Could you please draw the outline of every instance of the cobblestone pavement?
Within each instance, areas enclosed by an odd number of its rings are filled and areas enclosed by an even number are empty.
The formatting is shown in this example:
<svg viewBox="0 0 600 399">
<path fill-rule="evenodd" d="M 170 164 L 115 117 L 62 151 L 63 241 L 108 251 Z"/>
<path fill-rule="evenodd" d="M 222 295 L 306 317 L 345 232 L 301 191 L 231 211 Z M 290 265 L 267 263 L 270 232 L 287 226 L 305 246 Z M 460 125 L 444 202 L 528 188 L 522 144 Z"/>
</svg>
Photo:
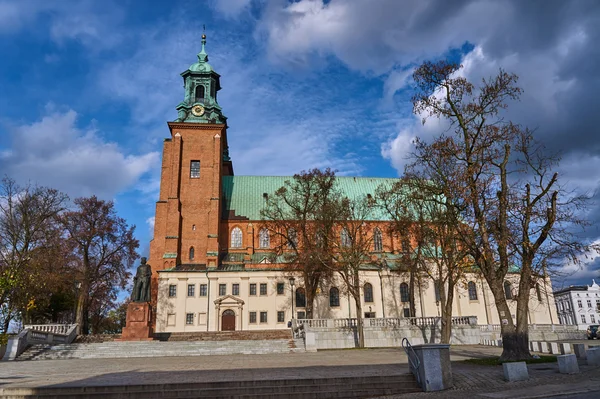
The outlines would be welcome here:
<svg viewBox="0 0 600 399">
<path fill-rule="evenodd" d="M 489 398 L 546 398 L 574 394 L 583 394 L 594 391 L 600 398 L 600 368 L 589 366 L 584 361 L 579 364 L 581 373 L 572 375 L 559 374 L 557 363 L 528 364 L 529 380 L 516 382 L 505 382 L 502 366 L 479 366 L 467 363 L 452 361 L 452 368 L 454 387 L 449 390 L 439 392 L 419 393 L 404 395 L 394 395 L 382 397 L 381 399 L 438 398 L 460 398 L 464 399 L 467 394 L 472 397 Z"/>
<path fill-rule="evenodd" d="M 0 363 L 0 387 L 81 386 L 177 383 L 208 381 L 345 377 L 376 375 L 394 375 L 408 372 L 407 359 L 401 348 L 321 351 L 317 353 L 302 353 L 255 355 L 236 355 L 180 357 L 56 360 Z M 468 358 L 479 358 L 499 355 L 502 348 L 478 346 L 457 346 L 450 349 L 455 388 L 443 392 L 390 396 L 385 398 L 421 398 L 425 396 L 436 398 L 464 398 L 465 394 L 487 398 L 548 397 L 565 392 L 582 392 L 600 389 L 600 369 L 581 364 L 582 373 L 575 375 L 560 375 L 556 363 L 529 365 L 530 381 L 508 383 L 503 380 L 502 366 L 479 366 L 461 362 Z"/>
</svg>

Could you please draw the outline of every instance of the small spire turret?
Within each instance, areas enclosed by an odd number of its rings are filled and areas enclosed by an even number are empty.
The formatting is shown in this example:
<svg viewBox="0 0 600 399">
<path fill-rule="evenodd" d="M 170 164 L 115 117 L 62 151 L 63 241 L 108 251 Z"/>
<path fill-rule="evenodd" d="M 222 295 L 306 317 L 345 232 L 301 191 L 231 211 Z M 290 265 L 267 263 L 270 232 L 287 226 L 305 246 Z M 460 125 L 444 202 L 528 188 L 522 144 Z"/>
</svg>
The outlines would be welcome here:
<svg viewBox="0 0 600 399">
<path fill-rule="evenodd" d="M 204 32 L 202 35 L 202 39 L 201 44 L 202 42 L 201 52 L 197 54 L 199 63 L 209 62 L 208 61 L 208 56 L 205 50 L 206 40 L 206 35 Z"/>
</svg>

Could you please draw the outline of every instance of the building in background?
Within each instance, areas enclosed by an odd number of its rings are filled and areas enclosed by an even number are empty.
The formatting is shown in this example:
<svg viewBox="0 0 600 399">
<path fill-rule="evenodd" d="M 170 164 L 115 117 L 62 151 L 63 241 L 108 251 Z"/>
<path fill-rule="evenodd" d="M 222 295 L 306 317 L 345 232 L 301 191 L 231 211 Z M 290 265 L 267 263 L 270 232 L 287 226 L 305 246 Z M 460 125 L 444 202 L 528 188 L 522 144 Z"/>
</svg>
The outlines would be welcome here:
<svg viewBox="0 0 600 399">
<path fill-rule="evenodd" d="M 178 119 L 168 124 L 172 136 L 164 141 L 159 199 L 156 204 L 154 236 L 150 246 L 149 263 L 153 269 L 152 295 L 155 308 L 155 332 L 172 332 L 284 329 L 292 318 L 304 319 L 306 302 L 302 280 L 299 275 L 294 276 L 273 253 L 269 231 L 262 225 L 260 211 L 267 197 L 293 177 L 235 176 L 228 150 L 227 121 L 217 100 L 221 76 L 209 65 L 204 35 L 198 61 L 182 74 L 184 86 L 184 100 L 177 106 Z M 375 261 L 361 271 L 363 317 L 409 317 L 409 274 L 402 271 L 400 248 L 401 244 L 389 231 L 389 220 L 383 216 L 369 222 L 373 241 L 372 256 Z M 478 273 L 470 273 L 456 289 L 453 316 L 476 316 L 479 324 L 500 324 L 491 290 Z M 335 279 L 317 293 L 314 318 L 356 318 L 354 301 L 346 294 L 342 282 Z M 550 324 L 557 321 L 550 279 L 541 278 L 530 301 L 529 323 Z M 338 177 L 336 183 L 346 196 L 356 198 L 371 198 L 380 184 L 393 184 L 397 179 L 353 177 Z M 415 298 L 416 317 L 437 317 L 441 314 L 433 281 L 424 280 L 416 287 Z M 512 299 L 518 283 L 518 273 L 508 275 L 505 285 L 506 297 Z M 515 319 L 516 301 L 510 301 L 511 315 Z"/>
<path fill-rule="evenodd" d="M 573 286 L 554 292 L 554 295 L 557 308 L 558 319 L 560 324 L 577 325 L 580 330 L 586 330 L 590 324 L 600 324 L 600 286 L 592 279 L 592 285 Z"/>
</svg>

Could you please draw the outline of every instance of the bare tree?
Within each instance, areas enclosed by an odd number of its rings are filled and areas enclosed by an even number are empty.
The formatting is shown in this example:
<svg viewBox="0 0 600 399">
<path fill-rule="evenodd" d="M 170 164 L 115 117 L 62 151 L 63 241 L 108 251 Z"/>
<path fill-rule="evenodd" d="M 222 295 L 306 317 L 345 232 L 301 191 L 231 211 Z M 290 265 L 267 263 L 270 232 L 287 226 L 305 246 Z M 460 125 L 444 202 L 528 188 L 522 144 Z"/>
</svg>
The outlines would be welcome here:
<svg viewBox="0 0 600 399">
<path fill-rule="evenodd" d="M 425 117 L 443 118 L 450 123 L 449 133 L 436 138 L 433 144 L 419 143 L 415 155 L 417 164 L 432 154 L 454 160 L 452 172 L 446 175 L 448 183 L 455 187 L 465 187 L 460 197 L 465 205 L 461 219 L 470 226 L 463 236 L 463 240 L 491 289 L 500 318 L 503 341 L 502 360 L 519 360 L 529 358 L 527 318 L 530 292 L 539 274 L 534 271 L 534 264 L 542 258 L 564 261 L 565 257 L 577 262 L 577 254 L 594 248 L 578 242 L 571 227 L 585 224 L 574 211 L 584 203 L 583 197 L 575 197 L 561 190 L 558 184 L 558 176 L 551 173 L 550 168 L 556 165 L 557 159 L 546 154 L 534 141 L 530 131 L 502 118 L 501 112 L 507 105 L 507 101 L 517 99 L 522 91 L 516 85 L 517 77 L 501 70 L 498 75 L 482 82 L 479 88 L 457 74 L 460 66 L 442 61 L 437 63 L 426 62 L 414 72 L 416 91 L 413 98 L 414 112 Z M 512 319 L 503 284 L 512 265 L 518 265 L 520 275 L 516 321 Z"/>
<path fill-rule="evenodd" d="M 399 181 L 390 186 L 382 185 L 376 189 L 376 201 L 378 206 L 382 208 L 391 221 L 389 228 L 393 236 L 398 238 L 401 244 L 402 258 L 402 267 L 398 269 L 401 273 L 408 272 L 409 276 L 409 309 L 410 317 L 416 317 L 416 303 L 415 294 L 417 290 L 417 286 L 421 286 L 419 267 L 422 263 L 422 249 L 424 245 L 421 235 L 417 234 L 415 222 L 415 215 L 410 211 L 411 201 L 409 197 L 412 189 L 411 182 L 407 179 L 400 179 Z"/>
<path fill-rule="evenodd" d="M 357 328 L 360 348 L 364 347 L 364 327 L 361 292 L 363 287 L 360 270 L 366 265 L 372 263 L 370 256 L 373 244 L 373 234 L 368 228 L 368 220 L 372 217 L 373 202 L 365 198 L 352 200 L 345 198 L 338 201 L 339 210 L 336 214 L 338 219 L 336 224 L 338 228 L 331 231 L 332 235 L 330 239 L 331 244 L 333 262 L 329 264 L 333 271 L 338 274 L 343 281 L 347 292 L 354 298 L 357 318 Z"/>
<path fill-rule="evenodd" d="M 335 187 L 335 173 L 329 169 L 322 171 L 318 169 L 297 173 L 272 195 L 268 196 L 265 207 L 261 212 L 261 216 L 267 229 L 270 233 L 275 252 L 283 257 L 289 268 L 290 272 L 301 272 L 306 296 L 306 308 L 307 318 L 312 318 L 315 295 L 319 286 L 331 277 L 331 244 L 329 240 L 337 218 L 336 200 L 339 196 Z"/>
</svg>

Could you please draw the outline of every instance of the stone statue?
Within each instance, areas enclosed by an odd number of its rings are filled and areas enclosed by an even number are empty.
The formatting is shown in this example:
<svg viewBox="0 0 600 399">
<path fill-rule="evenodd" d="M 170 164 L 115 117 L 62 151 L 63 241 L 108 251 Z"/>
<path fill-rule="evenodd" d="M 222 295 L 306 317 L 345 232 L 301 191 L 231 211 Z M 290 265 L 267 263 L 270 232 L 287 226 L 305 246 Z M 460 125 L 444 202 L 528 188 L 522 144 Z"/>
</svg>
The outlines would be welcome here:
<svg viewBox="0 0 600 399">
<path fill-rule="evenodd" d="M 144 257 L 142 257 L 140 266 L 138 266 L 134 281 L 131 299 L 134 302 L 149 302 L 151 299 L 150 295 L 151 291 L 150 289 L 151 277 L 152 273 L 150 265 L 146 264 L 147 259 Z"/>
</svg>

